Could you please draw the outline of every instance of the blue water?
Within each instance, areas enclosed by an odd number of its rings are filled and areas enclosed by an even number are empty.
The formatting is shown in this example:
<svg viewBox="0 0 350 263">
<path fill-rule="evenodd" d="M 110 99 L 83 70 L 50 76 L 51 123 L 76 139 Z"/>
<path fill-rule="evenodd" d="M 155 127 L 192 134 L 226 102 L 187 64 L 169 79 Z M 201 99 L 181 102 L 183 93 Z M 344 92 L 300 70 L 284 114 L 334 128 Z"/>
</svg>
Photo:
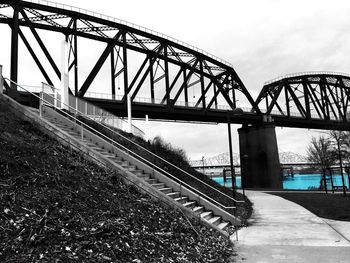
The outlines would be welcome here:
<svg viewBox="0 0 350 263">
<path fill-rule="evenodd" d="M 295 174 L 294 177 L 290 177 L 283 180 L 283 189 L 294 190 L 302 190 L 315 189 L 319 188 L 322 177 L 322 175 L 318 174 Z M 227 180 L 225 184 L 224 183 L 223 177 L 213 177 L 212 179 L 220 184 L 225 186 L 228 187 L 232 187 L 232 182 L 231 178 L 227 178 Z M 342 184 L 341 175 L 339 174 L 335 174 L 337 175 L 333 175 L 333 184 L 337 186 L 341 186 Z M 237 187 L 241 188 L 241 177 L 237 175 L 236 179 L 236 183 Z M 345 185 L 349 188 L 348 178 L 347 175 L 344 175 Z"/>
</svg>

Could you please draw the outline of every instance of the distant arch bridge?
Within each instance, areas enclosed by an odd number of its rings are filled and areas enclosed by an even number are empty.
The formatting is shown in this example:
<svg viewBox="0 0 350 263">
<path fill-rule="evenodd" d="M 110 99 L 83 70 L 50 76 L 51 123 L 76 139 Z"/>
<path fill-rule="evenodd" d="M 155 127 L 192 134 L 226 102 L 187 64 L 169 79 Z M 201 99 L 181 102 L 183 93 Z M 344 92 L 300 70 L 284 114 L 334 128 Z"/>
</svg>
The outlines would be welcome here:
<svg viewBox="0 0 350 263">
<path fill-rule="evenodd" d="M 61 56 L 56 46 L 52 46 L 49 40 L 56 36 L 65 38 L 69 45 L 68 64 L 71 93 L 84 98 L 105 109 L 120 116 L 127 116 L 127 97 L 130 96 L 133 117 L 143 118 L 147 113 L 151 119 L 177 120 L 224 123 L 229 116 L 232 122 L 244 124 L 259 124 L 270 119 L 265 117 L 270 114 L 278 126 L 326 129 L 338 129 L 349 130 L 348 113 L 350 78 L 346 74 L 320 73 L 290 75 L 265 84 L 258 98 L 254 100 L 231 64 L 201 50 L 165 35 L 131 23 L 78 8 L 42 0 L 21 1 L 17 0 L 0 0 L 0 23 L 10 26 L 11 54 L 10 79 L 18 83 L 19 49 L 21 42 L 33 59 L 47 84 L 53 84 L 63 78 L 56 58 Z M 244 113 L 237 114 L 236 108 L 242 108 Z M 92 93 L 103 88 L 104 94 Z M 97 53 L 97 57 L 92 57 L 92 53 Z M 1 33 L 4 38 L 7 33 Z"/>
</svg>

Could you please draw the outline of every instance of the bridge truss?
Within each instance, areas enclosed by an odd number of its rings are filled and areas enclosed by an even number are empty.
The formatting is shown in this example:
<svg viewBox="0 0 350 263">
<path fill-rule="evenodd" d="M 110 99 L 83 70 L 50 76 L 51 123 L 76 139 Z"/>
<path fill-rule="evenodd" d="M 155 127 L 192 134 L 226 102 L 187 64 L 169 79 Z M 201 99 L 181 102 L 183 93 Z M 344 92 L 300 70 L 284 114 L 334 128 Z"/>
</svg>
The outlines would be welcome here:
<svg viewBox="0 0 350 263">
<path fill-rule="evenodd" d="M 11 29 L 11 79 L 17 83 L 18 78 L 19 48 L 20 39 L 35 62 L 45 81 L 49 84 L 54 84 L 54 79 L 61 79 L 60 65 L 53 59 L 59 55 L 57 50 L 52 51 L 46 44 L 45 34 L 49 31 L 64 36 L 69 45 L 68 67 L 71 79 L 70 84 L 70 92 L 80 97 L 89 97 L 89 100 L 121 115 L 126 115 L 127 95 L 132 99 L 134 116 L 141 117 L 148 111 L 151 118 L 176 119 L 219 122 L 226 120 L 227 111 L 231 112 L 236 108 L 250 108 L 246 111 L 259 115 L 260 111 L 255 102 L 233 68 L 230 64 L 203 51 L 161 34 L 124 21 L 91 12 L 81 9 L 41 0 L 24 1 L 14 0 L 0 0 L 0 23 L 9 25 Z M 110 82 L 108 92 L 102 95 L 89 93 L 93 86 L 99 86 L 94 81 L 108 64 Z M 103 47 L 101 52 L 84 77 L 80 68 L 92 62 L 84 60 L 91 50 L 87 47 L 86 40 L 101 43 Z M 43 60 L 49 65 L 50 70 L 44 64 Z M 45 55 L 40 58 L 39 53 Z M 156 107 L 153 111 L 151 106 Z"/>
<path fill-rule="evenodd" d="M 277 126 L 283 126 L 325 129 L 337 129 L 350 130 L 349 122 L 350 116 L 349 99 L 350 101 L 350 75 L 340 73 L 328 72 L 307 72 L 301 73 L 293 74 L 278 78 L 272 81 L 266 82 L 256 101 L 263 113 L 272 116 Z"/>
</svg>

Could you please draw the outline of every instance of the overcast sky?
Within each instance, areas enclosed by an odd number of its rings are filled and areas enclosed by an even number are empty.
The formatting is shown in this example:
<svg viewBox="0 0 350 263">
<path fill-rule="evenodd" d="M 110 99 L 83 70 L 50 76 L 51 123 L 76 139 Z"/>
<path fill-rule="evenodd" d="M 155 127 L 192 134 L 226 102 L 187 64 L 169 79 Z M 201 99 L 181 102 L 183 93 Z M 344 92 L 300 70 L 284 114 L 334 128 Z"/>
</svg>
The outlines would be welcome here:
<svg viewBox="0 0 350 263">
<path fill-rule="evenodd" d="M 333 71 L 350 73 L 350 62 L 348 56 L 350 52 L 350 21 L 349 17 L 350 9 L 350 2 L 345 0 L 241 0 L 192 1 L 184 0 L 171 1 L 157 0 L 129 0 L 125 1 L 109 0 L 92 1 L 88 0 L 56 0 L 58 2 L 83 8 L 129 21 L 168 35 L 205 50 L 231 63 L 254 99 L 266 81 L 285 74 L 306 71 Z M 171 143 L 184 149 L 192 160 L 199 159 L 203 156 L 208 157 L 228 151 L 226 125 L 209 125 L 166 123 L 151 123 L 150 132 L 152 136 L 159 135 Z M 277 137 L 280 151 L 291 151 L 301 154 L 305 154 L 305 149 L 311 137 L 317 134 L 313 131 L 297 129 L 276 128 Z M 236 129 L 240 127 L 233 124 L 234 135 L 234 152 L 238 152 L 238 147 Z"/>
</svg>

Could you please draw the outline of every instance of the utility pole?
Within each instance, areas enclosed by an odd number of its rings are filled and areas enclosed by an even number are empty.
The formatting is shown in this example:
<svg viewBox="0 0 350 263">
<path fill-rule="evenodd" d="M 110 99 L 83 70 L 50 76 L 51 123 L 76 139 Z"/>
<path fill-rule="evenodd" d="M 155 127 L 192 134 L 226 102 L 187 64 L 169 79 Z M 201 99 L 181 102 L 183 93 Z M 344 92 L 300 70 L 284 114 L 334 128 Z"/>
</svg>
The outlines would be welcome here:
<svg viewBox="0 0 350 263">
<path fill-rule="evenodd" d="M 343 194 L 344 198 L 346 195 L 346 189 L 343 172 L 342 159 L 341 155 L 340 144 L 341 135 L 339 132 L 339 138 L 338 136 L 336 142 L 337 140 L 338 153 L 338 157 L 340 165 L 340 169 L 342 182 Z"/>
<path fill-rule="evenodd" d="M 232 192 L 233 198 L 236 198 L 236 196 L 235 182 L 234 173 L 233 157 L 232 150 L 232 141 L 231 130 L 230 119 L 229 110 L 227 113 L 228 134 L 229 140 L 229 146 L 230 164 L 231 173 L 232 183 Z"/>
</svg>

